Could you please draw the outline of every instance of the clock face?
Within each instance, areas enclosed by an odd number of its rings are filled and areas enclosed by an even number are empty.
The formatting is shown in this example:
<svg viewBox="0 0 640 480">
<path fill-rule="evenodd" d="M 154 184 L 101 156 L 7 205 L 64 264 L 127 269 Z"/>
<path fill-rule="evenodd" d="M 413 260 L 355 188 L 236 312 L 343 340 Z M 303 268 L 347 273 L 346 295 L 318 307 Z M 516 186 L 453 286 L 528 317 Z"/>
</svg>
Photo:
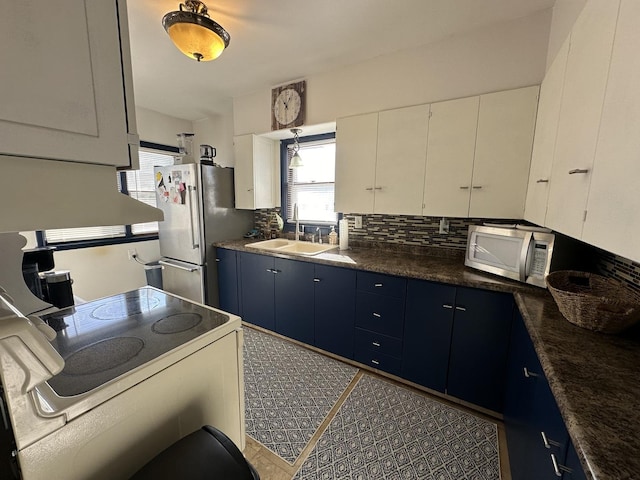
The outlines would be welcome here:
<svg viewBox="0 0 640 480">
<path fill-rule="evenodd" d="M 298 92 L 291 87 L 280 92 L 275 101 L 273 107 L 273 112 L 276 120 L 282 127 L 293 123 L 299 116 L 301 109 L 301 98 Z"/>
</svg>

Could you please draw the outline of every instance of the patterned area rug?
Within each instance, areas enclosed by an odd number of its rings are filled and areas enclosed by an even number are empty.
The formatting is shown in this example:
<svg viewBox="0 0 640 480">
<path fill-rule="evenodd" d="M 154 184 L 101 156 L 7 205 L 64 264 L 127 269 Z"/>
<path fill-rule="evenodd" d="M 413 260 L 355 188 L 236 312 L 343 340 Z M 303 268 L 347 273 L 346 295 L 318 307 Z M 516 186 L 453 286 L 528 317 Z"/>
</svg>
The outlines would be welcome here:
<svg viewBox="0 0 640 480">
<path fill-rule="evenodd" d="M 246 433 L 291 464 L 295 462 L 320 425 L 354 377 L 358 369 L 269 335 L 249 328 L 244 328 L 244 366 Z"/>
<path fill-rule="evenodd" d="M 368 375 L 364 375 L 347 398 L 294 478 L 296 480 L 323 479 L 356 479 L 361 480 L 422 479 L 447 480 L 476 479 L 496 480 L 500 478 L 497 439 L 497 425 L 440 403 L 423 395 Z"/>
</svg>

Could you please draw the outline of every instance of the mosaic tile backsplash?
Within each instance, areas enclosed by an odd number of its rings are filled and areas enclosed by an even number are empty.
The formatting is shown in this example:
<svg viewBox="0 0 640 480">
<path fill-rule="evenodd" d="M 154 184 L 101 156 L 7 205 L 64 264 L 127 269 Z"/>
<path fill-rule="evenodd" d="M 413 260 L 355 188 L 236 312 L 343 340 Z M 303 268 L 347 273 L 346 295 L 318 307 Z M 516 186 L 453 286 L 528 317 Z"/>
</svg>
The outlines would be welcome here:
<svg viewBox="0 0 640 480">
<path fill-rule="evenodd" d="M 450 224 L 448 234 L 439 234 L 440 217 L 406 216 L 400 215 L 356 214 L 362 217 L 362 229 L 355 229 L 355 214 L 344 214 L 349 221 L 349 243 L 355 246 L 385 245 L 390 248 L 399 247 L 433 247 L 445 249 L 449 252 L 463 252 L 466 248 L 468 226 L 485 222 L 508 223 L 517 223 L 523 220 L 491 220 L 479 218 L 447 218 Z M 640 264 L 593 247 L 592 254 L 596 260 L 595 272 L 621 282 L 640 296 Z M 274 213 L 281 210 L 277 209 L 264 209 L 255 211 L 255 225 L 259 231 L 276 229 Z"/>
</svg>

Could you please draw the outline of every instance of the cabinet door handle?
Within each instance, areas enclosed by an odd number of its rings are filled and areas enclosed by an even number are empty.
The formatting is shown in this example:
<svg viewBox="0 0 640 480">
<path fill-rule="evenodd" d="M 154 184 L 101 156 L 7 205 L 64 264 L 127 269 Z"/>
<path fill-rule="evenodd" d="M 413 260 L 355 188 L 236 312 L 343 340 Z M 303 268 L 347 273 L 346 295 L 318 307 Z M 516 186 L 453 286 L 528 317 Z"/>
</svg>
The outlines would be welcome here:
<svg viewBox="0 0 640 480">
<path fill-rule="evenodd" d="M 526 378 L 530 378 L 539 377 L 539 374 L 532 372 L 527 369 L 527 367 L 523 367 L 523 371 L 524 375 Z"/>
<path fill-rule="evenodd" d="M 573 169 L 568 172 L 570 175 L 577 174 L 585 174 L 589 172 L 589 169 Z"/>
<path fill-rule="evenodd" d="M 365 190 L 368 191 L 373 191 L 373 187 L 366 187 Z"/>
<path fill-rule="evenodd" d="M 555 454 L 551 454 L 551 457 L 555 475 L 558 477 L 562 477 L 563 476 L 563 472 L 568 473 L 572 473 L 572 469 L 569 468 L 563 465 L 558 464 L 557 458 L 556 458 Z"/>
<path fill-rule="evenodd" d="M 550 181 L 547 179 L 541 179 L 543 178 L 536 180 L 536 183 L 547 183 Z"/>
<path fill-rule="evenodd" d="M 455 309 L 461 311 L 466 311 L 466 308 L 464 307 L 460 307 L 456 306 Z"/>
<path fill-rule="evenodd" d="M 372 345 L 376 347 L 380 347 L 381 346 L 380 343 L 374 341 L 373 343 L 372 341 Z"/>
<path fill-rule="evenodd" d="M 378 190 L 382 190 L 383 187 L 376 187 L 373 189 Z"/>
<path fill-rule="evenodd" d="M 378 288 L 383 287 L 383 284 L 381 283 L 377 283 L 373 285 L 375 286 L 374 287 Z"/>
<path fill-rule="evenodd" d="M 463 189 L 469 189 L 469 186 L 461 186 L 458 188 Z"/>
<path fill-rule="evenodd" d="M 561 447 L 562 445 L 558 442 L 548 439 L 544 431 L 540 431 L 544 447 L 548 449 L 550 449 L 552 446 L 557 447 Z"/>
<path fill-rule="evenodd" d="M 266 269 L 267 272 L 273 273 L 275 272 L 271 269 Z"/>
<path fill-rule="evenodd" d="M 442 307 L 448 309 L 453 309 L 453 306 L 448 304 L 443 304 Z"/>
<path fill-rule="evenodd" d="M 218 257 L 217 259 L 216 257 L 215 262 L 219 263 L 221 261 Z"/>
<path fill-rule="evenodd" d="M 321 279 L 317 278 L 313 278 L 313 282 L 317 282 L 315 283 L 321 282 Z"/>
<path fill-rule="evenodd" d="M 371 363 L 375 365 L 379 365 L 379 361 L 375 360 L 371 360 Z"/>
<path fill-rule="evenodd" d="M 374 312 L 373 311 L 373 316 L 379 318 L 381 318 L 381 314 Z"/>
<path fill-rule="evenodd" d="M 480 186 L 474 186 L 471 188 L 476 189 L 481 189 L 484 187 Z"/>
</svg>

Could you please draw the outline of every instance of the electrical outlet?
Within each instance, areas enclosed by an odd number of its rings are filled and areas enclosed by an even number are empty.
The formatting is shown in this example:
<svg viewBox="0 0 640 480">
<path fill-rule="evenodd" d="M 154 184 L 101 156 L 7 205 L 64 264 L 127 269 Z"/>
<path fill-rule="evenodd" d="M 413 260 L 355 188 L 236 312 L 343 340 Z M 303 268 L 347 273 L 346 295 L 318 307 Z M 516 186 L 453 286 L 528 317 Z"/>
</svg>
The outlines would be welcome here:
<svg viewBox="0 0 640 480">
<path fill-rule="evenodd" d="M 127 252 L 129 261 L 130 260 L 134 260 L 134 259 L 137 255 L 136 249 L 129 249 Z"/>
<path fill-rule="evenodd" d="M 362 229 L 362 216 L 355 216 L 354 219 L 354 228 L 358 229 Z"/>
<path fill-rule="evenodd" d="M 439 233 L 442 234 L 448 234 L 449 232 L 450 223 L 449 220 L 443 217 L 440 221 L 439 226 Z"/>
</svg>

